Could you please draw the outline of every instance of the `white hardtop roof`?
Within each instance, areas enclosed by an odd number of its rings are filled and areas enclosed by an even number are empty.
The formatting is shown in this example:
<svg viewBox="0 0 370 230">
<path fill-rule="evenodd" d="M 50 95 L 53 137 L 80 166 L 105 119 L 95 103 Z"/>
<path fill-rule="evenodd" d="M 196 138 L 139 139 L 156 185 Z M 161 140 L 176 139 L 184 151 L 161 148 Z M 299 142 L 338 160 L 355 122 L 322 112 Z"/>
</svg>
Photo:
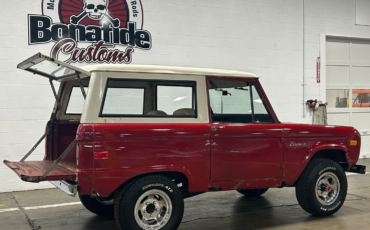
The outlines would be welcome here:
<svg viewBox="0 0 370 230">
<path fill-rule="evenodd" d="M 229 70 L 209 69 L 203 68 L 176 67 L 172 66 L 166 66 L 144 65 L 129 65 L 121 64 L 123 65 L 117 64 L 100 64 L 98 65 L 90 65 L 79 67 L 84 70 L 90 72 L 96 72 L 94 71 L 103 72 L 123 72 L 146 73 L 165 74 L 188 75 L 215 76 L 226 77 L 236 77 L 255 78 L 259 78 L 255 74 L 244 72 L 235 71 Z"/>
</svg>

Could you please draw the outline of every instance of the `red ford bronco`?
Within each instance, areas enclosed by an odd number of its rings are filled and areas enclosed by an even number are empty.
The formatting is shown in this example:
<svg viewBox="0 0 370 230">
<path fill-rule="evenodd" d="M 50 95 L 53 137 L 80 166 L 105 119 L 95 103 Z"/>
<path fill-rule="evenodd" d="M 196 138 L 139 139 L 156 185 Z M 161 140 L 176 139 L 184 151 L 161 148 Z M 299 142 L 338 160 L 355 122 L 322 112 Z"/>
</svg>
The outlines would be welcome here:
<svg viewBox="0 0 370 230">
<path fill-rule="evenodd" d="M 114 65 L 97 65 L 78 68 L 38 53 L 18 65 L 19 68 L 48 78 L 56 101 L 50 120 L 46 126 L 46 132 L 20 162 L 4 161 L 22 180 L 35 183 L 49 181 L 71 196 L 78 194 L 83 205 L 90 211 L 98 215 L 114 215 L 119 228 L 124 230 L 157 229 L 169 230 L 177 229 L 182 219 L 184 208 L 183 199 L 203 192 L 233 190 L 248 196 L 259 196 L 272 187 L 296 187 L 296 197 L 304 210 L 316 216 L 326 216 L 337 212 L 345 201 L 347 190 L 346 171 L 365 173 L 365 166 L 356 165 L 360 151 L 360 134 L 356 129 L 349 127 L 300 124 L 286 124 L 279 122 L 256 75 L 242 72 L 204 69 L 152 66 Z M 24 161 L 43 140 L 46 139 L 45 158 L 41 161 Z M 53 81 L 60 82 L 58 94 L 55 89 Z"/>
</svg>

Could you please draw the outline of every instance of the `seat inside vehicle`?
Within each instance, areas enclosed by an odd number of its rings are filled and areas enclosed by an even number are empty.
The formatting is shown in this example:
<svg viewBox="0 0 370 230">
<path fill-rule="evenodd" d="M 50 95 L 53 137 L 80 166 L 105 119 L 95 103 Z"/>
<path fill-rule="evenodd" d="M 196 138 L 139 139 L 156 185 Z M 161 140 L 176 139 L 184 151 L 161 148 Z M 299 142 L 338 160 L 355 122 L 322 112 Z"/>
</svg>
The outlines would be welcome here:
<svg viewBox="0 0 370 230">
<path fill-rule="evenodd" d="M 151 111 L 147 113 L 147 115 L 154 116 L 167 116 L 167 113 L 161 110 L 153 110 L 155 111 Z"/>
<path fill-rule="evenodd" d="M 176 116 L 195 116 L 195 110 L 190 108 L 183 108 L 179 109 L 173 112 L 173 115 Z"/>
</svg>

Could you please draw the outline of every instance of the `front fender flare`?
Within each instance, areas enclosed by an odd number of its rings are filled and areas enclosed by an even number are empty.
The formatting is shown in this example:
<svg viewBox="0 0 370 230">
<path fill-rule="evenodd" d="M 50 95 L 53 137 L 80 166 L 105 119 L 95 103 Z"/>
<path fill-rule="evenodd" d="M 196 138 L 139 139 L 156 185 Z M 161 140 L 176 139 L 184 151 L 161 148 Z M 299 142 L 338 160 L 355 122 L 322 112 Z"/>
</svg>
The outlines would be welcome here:
<svg viewBox="0 0 370 230">
<path fill-rule="evenodd" d="M 321 145 L 313 146 L 309 151 L 300 164 L 300 166 L 297 171 L 295 175 L 291 178 L 290 178 L 285 181 L 287 185 L 294 185 L 306 167 L 307 165 L 312 159 L 315 155 L 317 153 L 320 151 L 325 150 L 340 150 L 345 152 L 345 156 L 347 163 L 348 161 L 348 149 L 345 145 L 341 144 L 323 144 Z"/>
</svg>

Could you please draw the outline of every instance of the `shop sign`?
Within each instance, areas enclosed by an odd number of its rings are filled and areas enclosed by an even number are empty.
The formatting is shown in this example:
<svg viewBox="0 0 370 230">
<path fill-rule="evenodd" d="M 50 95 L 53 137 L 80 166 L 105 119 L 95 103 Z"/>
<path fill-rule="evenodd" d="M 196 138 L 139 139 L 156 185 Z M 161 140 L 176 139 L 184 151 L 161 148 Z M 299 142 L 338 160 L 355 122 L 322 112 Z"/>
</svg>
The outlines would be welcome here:
<svg viewBox="0 0 370 230">
<path fill-rule="evenodd" d="M 68 59 L 63 61 L 69 63 L 124 63 L 129 64 L 132 60 L 132 55 L 135 49 L 150 50 L 152 45 L 152 40 L 150 32 L 143 29 L 143 8 L 140 0 L 42 0 L 42 15 L 28 15 L 29 37 L 29 45 L 33 45 L 49 43 L 56 43 L 51 50 L 50 57 L 57 59 L 61 54 Z"/>
</svg>

